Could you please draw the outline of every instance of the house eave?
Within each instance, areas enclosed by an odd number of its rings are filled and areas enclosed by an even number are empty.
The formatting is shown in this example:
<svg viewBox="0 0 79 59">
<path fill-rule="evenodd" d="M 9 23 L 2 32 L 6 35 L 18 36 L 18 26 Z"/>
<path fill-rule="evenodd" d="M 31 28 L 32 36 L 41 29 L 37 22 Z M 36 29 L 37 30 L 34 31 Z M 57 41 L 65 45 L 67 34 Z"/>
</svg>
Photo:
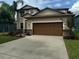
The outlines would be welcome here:
<svg viewBox="0 0 79 59">
<path fill-rule="evenodd" d="M 27 17 L 23 17 L 27 19 L 36 18 L 42 18 L 53 17 L 53 18 L 56 17 L 73 17 L 75 15 L 73 14 L 68 14 L 64 15 L 53 15 L 41 16 L 37 16 Z"/>
</svg>

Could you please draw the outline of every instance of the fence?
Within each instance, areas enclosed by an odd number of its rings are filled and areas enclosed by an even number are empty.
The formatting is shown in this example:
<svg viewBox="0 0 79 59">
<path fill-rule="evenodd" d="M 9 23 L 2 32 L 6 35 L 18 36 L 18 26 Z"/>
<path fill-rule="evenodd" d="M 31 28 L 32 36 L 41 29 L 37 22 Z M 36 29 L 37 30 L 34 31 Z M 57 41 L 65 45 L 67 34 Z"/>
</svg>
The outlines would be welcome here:
<svg viewBox="0 0 79 59">
<path fill-rule="evenodd" d="M 12 32 L 16 31 L 16 24 L 14 23 L 4 22 L 0 22 L 0 32 Z"/>
</svg>

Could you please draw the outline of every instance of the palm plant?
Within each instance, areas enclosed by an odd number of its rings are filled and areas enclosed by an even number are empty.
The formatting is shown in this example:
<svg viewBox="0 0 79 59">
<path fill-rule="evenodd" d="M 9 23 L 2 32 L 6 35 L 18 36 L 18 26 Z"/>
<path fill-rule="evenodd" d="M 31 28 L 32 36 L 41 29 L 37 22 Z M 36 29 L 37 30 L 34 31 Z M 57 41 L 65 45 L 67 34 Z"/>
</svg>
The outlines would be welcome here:
<svg viewBox="0 0 79 59">
<path fill-rule="evenodd" d="M 12 4 L 11 8 L 14 13 L 14 18 L 16 14 L 17 12 L 16 13 L 18 5 L 20 2 L 23 6 L 24 2 L 23 0 L 16 0 L 18 1 L 13 1 L 13 6 Z"/>
<path fill-rule="evenodd" d="M 17 8 L 20 3 L 21 3 L 23 6 L 24 2 L 23 0 L 15 0 L 17 1 L 13 1 L 13 6 L 12 4 L 11 9 L 13 12 L 13 16 L 15 19 L 16 21 L 17 17 L 16 19 L 17 13 Z M 20 32 L 20 36 L 23 36 L 21 34 Z"/>
</svg>

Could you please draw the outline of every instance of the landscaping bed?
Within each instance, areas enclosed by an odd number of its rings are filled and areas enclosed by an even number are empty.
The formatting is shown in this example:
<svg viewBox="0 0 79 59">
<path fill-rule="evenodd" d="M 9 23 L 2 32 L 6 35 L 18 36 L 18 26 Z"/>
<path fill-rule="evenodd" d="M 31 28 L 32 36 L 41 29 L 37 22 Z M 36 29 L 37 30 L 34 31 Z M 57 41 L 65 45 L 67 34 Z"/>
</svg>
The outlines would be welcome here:
<svg viewBox="0 0 79 59">
<path fill-rule="evenodd" d="M 79 40 L 79 31 L 74 31 L 74 33 L 73 31 L 71 35 L 67 35 L 62 38 L 67 39 L 69 40 L 70 39 L 75 40 Z"/>
<path fill-rule="evenodd" d="M 68 39 L 70 40 L 65 40 L 64 39 L 65 43 L 69 57 L 69 59 L 79 59 L 79 40 L 73 39 L 75 40 Z"/>
<path fill-rule="evenodd" d="M 75 31 L 74 34 L 74 38 L 78 40 L 79 40 L 79 31 Z"/>
</svg>

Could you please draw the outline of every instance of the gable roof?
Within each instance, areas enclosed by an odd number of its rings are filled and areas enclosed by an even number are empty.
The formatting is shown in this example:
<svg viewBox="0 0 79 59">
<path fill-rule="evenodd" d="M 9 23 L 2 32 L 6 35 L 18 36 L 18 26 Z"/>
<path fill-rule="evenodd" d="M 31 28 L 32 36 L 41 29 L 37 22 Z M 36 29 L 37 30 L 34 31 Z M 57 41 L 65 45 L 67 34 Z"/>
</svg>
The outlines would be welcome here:
<svg viewBox="0 0 79 59">
<path fill-rule="evenodd" d="M 74 19 L 79 18 L 79 15 L 78 15 L 74 17 Z"/>
<path fill-rule="evenodd" d="M 36 14 L 31 16 L 32 17 L 24 17 L 27 18 L 33 18 L 46 17 L 70 17 L 75 15 L 71 13 L 65 13 L 58 10 L 60 9 L 56 9 L 46 8 L 42 10 L 41 10 L 37 13 Z M 47 10 L 52 11 L 53 11 L 59 14 L 46 15 L 41 16 L 39 15 L 45 11 Z M 62 10 L 62 9 L 61 8 L 61 10 Z M 63 8 L 63 10 L 64 10 L 64 9 Z"/>
<path fill-rule="evenodd" d="M 34 15 L 34 16 L 38 14 L 43 12 L 44 11 L 48 9 L 52 11 L 59 12 L 57 13 L 66 14 L 63 12 L 58 11 L 61 9 L 54 9 L 46 7 L 47 8 L 45 8 L 41 10 L 37 13 Z"/>
<path fill-rule="evenodd" d="M 26 10 L 31 9 L 35 9 L 39 10 L 39 9 L 30 5 L 26 5 L 21 8 L 17 10 Z"/>
<path fill-rule="evenodd" d="M 31 17 L 24 17 L 25 15 L 22 17 L 27 18 L 32 18 L 45 17 L 67 17 L 74 16 L 74 14 L 72 13 L 65 13 L 59 10 L 65 10 L 63 9 L 54 9 L 50 8 L 46 8 L 42 10 L 41 10 L 35 14 L 30 16 Z M 41 16 L 39 15 L 45 11 L 48 10 L 49 10 L 49 12 L 53 11 L 57 13 L 59 14 L 57 14 L 45 15 Z M 67 11 L 69 10 L 67 9 L 66 9 Z"/>
<path fill-rule="evenodd" d="M 69 12 L 68 13 L 69 8 L 54 8 L 54 9 L 47 7 L 41 10 L 40 10 L 38 8 L 28 5 L 23 6 L 20 10 L 19 8 L 19 11 L 22 10 L 35 9 L 36 9 L 40 12 L 35 13 L 37 14 L 31 15 L 31 17 L 37 17 L 35 16 L 41 13 L 46 10 L 54 11 L 54 12 L 58 13 L 63 16 L 64 15 L 68 15 L 66 16 L 70 15 L 69 16 L 74 14 Z M 63 12 L 62 11 L 62 10 L 67 11 L 67 13 Z M 54 16 L 60 16 L 58 15 L 51 15 Z"/>
<path fill-rule="evenodd" d="M 50 9 L 61 10 L 69 10 L 69 8 L 52 8 Z M 45 8 L 50 8 L 48 7 L 47 7 Z"/>
<path fill-rule="evenodd" d="M 41 13 L 46 10 L 49 9 L 49 10 L 57 12 L 61 14 L 67 14 L 67 13 L 60 11 L 62 10 L 66 10 L 68 13 L 69 8 L 53 8 L 55 9 L 47 7 L 41 10 L 38 11 L 40 12 L 38 12 L 34 15 L 33 16 L 37 15 L 37 14 Z M 70 12 L 69 14 L 71 14 Z M 72 14 L 73 14 L 73 13 L 72 12 Z"/>
</svg>

